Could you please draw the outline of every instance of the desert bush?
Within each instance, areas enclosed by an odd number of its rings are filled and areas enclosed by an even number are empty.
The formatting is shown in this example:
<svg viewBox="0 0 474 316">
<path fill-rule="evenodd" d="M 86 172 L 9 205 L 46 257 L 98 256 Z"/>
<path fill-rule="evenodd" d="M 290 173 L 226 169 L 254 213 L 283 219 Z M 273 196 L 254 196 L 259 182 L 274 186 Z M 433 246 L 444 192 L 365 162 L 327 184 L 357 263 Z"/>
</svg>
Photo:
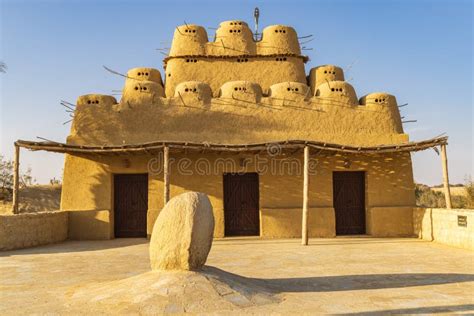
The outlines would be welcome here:
<svg viewBox="0 0 474 316">
<path fill-rule="evenodd" d="M 10 197 L 12 193 L 13 183 L 13 161 L 9 160 L 5 160 L 3 155 L 0 155 L 0 200 L 6 200 Z"/>
<path fill-rule="evenodd" d="M 54 176 L 51 180 L 50 178 L 50 184 L 53 185 L 61 185 L 61 181 L 60 179 L 56 179 Z"/>
<path fill-rule="evenodd" d="M 416 205 L 422 207 L 438 208 L 442 208 L 446 207 L 445 198 L 443 193 L 434 191 L 428 186 L 421 184 L 416 184 L 415 191 L 416 201 Z"/>
<path fill-rule="evenodd" d="M 471 177 L 470 177 L 466 179 L 466 185 L 465 183 L 467 202 L 467 207 L 470 208 L 474 208 L 474 183 Z"/>
<path fill-rule="evenodd" d="M 452 207 L 458 209 L 464 209 L 469 208 L 468 201 L 466 196 L 455 195 L 453 196 L 452 194 L 451 199 Z M 443 195 L 444 197 L 444 194 Z"/>
<path fill-rule="evenodd" d="M 446 208 L 445 196 L 444 192 L 434 191 L 428 186 L 421 184 L 416 184 L 415 192 L 416 200 L 416 205 L 421 207 L 440 208 Z M 471 179 L 465 181 L 467 182 L 463 185 L 466 189 L 466 195 L 451 195 L 452 208 L 462 208 L 460 209 L 469 208 L 474 208 L 474 188 L 473 183 Z M 459 185 L 455 185 L 455 186 L 459 187 Z M 439 185 L 434 187 L 440 187 Z"/>
<path fill-rule="evenodd" d="M 6 160 L 3 155 L 0 155 L 0 200 L 11 200 L 13 191 L 13 184 L 14 162 L 11 160 Z M 35 179 L 31 176 L 32 169 L 28 167 L 27 171 L 20 174 L 20 186 L 24 187 L 31 185 L 35 183 Z"/>
</svg>

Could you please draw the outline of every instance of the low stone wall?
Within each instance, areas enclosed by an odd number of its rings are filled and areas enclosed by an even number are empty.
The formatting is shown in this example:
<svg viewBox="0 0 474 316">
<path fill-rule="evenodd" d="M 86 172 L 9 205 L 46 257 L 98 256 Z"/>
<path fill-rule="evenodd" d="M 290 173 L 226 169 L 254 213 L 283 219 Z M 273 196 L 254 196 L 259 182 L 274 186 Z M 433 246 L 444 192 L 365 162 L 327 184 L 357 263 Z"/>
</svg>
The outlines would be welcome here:
<svg viewBox="0 0 474 316">
<path fill-rule="evenodd" d="M 420 238 L 425 240 L 434 241 L 451 246 L 474 250 L 474 210 L 470 209 L 447 209 L 425 208 L 414 208 L 413 219 L 414 234 Z"/>
<path fill-rule="evenodd" d="M 62 241 L 66 239 L 68 235 L 68 213 L 64 211 L 57 211 L 55 212 L 45 212 L 33 213 L 0 215 L 0 250 L 8 250 L 24 248 L 53 243 Z"/>
</svg>

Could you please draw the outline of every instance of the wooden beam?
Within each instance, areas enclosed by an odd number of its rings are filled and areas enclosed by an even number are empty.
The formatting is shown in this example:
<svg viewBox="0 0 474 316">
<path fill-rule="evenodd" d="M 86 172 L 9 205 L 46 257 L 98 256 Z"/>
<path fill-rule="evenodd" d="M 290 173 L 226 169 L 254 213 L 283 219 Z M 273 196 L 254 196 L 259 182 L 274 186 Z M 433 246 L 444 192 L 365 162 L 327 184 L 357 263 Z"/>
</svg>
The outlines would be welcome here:
<svg viewBox="0 0 474 316">
<path fill-rule="evenodd" d="M 19 168 L 20 161 L 19 163 L 20 155 L 20 148 L 19 146 L 15 144 L 14 168 L 13 181 L 13 212 L 14 214 L 18 214 L 19 210 Z"/>
<path fill-rule="evenodd" d="M 237 152 L 248 151 L 263 152 L 267 150 L 270 144 L 277 145 L 282 149 L 293 149 L 302 148 L 306 146 L 317 149 L 323 149 L 326 151 L 352 153 L 382 153 L 418 151 L 441 145 L 447 143 L 447 137 L 439 137 L 432 139 L 415 143 L 383 145 L 364 147 L 325 143 L 313 141 L 292 140 L 268 143 L 237 144 L 229 145 L 206 143 L 172 142 L 157 142 L 116 146 L 90 146 L 66 144 L 47 142 L 40 143 L 36 142 L 18 140 L 15 145 L 32 150 L 42 150 L 63 153 L 83 153 L 92 154 L 96 153 L 101 154 L 122 153 L 127 152 L 141 154 L 145 153 L 146 149 L 151 151 L 160 150 L 165 146 L 176 149 L 199 150 Z"/>
<path fill-rule="evenodd" d="M 308 245 L 308 207 L 309 201 L 308 197 L 309 193 L 309 147 L 305 145 L 304 150 L 304 165 L 303 170 L 304 174 L 303 193 L 303 200 L 302 221 L 302 245 Z"/>
<path fill-rule="evenodd" d="M 170 198 L 170 185 L 169 181 L 170 177 L 169 164 L 169 149 L 168 145 L 163 147 L 164 159 L 164 166 L 163 170 L 164 178 L 164 204 L 166 205 Z"/>
<path fill-rule="evenodd" d="M 446 202 L 446 208 L 448 209 L 452 209 L 451 196 L 449 184 L 448 167 L 448 162 L 446 148 L 446 144 L 443 144 L 439 147 L 441 147 L 441 155 L 443 174 L 443 178 L 444 190 Z"/>
</svg>

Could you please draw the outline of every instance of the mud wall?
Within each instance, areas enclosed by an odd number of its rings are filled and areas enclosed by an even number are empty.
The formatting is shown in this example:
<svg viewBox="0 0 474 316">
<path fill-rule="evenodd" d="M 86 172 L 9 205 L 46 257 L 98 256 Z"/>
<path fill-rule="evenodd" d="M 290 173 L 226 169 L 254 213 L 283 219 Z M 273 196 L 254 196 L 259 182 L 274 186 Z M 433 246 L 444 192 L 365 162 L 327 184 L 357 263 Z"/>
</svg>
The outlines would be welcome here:
<svg viewBox="0 0 474 316">
<path fill-rule="evenodd" d="M 213 206 L 216 225 L 214 233 L 215 238 L 225 236 L 224 220 L 223 174 L 229 172 L 259 172 L 260 236 L 270 238 L 295 237 L 300 235 L 303 179 L 301 171 L 302 161 L 301 153 L 271 157 L 264 154 L 260 159 L 269 159 L 264 163 L 269 169 L 262 170 L 254 155 L 244 154 L 176 153 L 172 151 L 170 155 L 171 163 L 171 197 L 187 191 L 203 192 L 207 194 Z M 334 171 L 366 171 L 366 219 L 367 233 L 376 236 L 403 236 L 412 235 L 412 209 L 415 203 L 414 187 L 410 156 L 406 153 L 379 155 L 312 155 L 316 168 L 310 178 L 310 237 L 333 237 L 335 233 L 335 215 L 333 207 L 332 176 Z M 106 239 L 113 238 L 114 217 L 113 212 L 113 173 L 148 173 L 148 199 L 147 230 L 150 235 L 153 225 L 163 205 L 163 191 L 162 156 L 97 157 L 93 158 L 67 156 L 64 176 L 61 209 L 70 211 L 70 239 Z M 276 168 L 271 166 L 275 160 Z M 71 231 L 77 232 L 74 236 Z"/>
<path fill-rule="evenodd" d="M 61 211 L 53 212 L 28 213 L 20 214 L 16 214 L 0 215 L 0 250 L 8 250 L 17 249 L 49 244 L 63 241 L 67 238 L 68 222 L 68 216 L 67 212 Z"/>
</svg>

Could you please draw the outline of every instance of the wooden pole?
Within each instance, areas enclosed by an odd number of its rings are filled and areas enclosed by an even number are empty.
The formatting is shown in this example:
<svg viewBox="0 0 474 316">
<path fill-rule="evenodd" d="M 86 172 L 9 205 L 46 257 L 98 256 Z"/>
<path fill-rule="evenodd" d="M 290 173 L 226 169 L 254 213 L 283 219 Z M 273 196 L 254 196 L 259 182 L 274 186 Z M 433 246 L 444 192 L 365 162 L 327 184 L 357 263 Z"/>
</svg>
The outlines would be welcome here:
<svg viewBox="0 0 474 316">
<path fill-rule="evenodd" d="M 444 145 L 441 145 L 441 154 L 443 173 L 443 178 L 444 190 L 446 202 L 446 206 L 447 210 L 452 208 L 451 200 L 451 196 L 449 184 L 448 168 L 448 164 L 446 148 L 446 144 L 442 144 Z"/>
<path fill-rule="evenodd" d="M 166 146 L 163 148 L 164 158 L 164 170 L 163 168 L 164 174 L 164 204 L 166 205 L 170 198 L 170 185 L 169 181 L 170 177 L 169 168 L 169 148 L 170 147 Z"/>
<path fill-rule="evenodd" d="M 302 245 L 308 245 L 308 207 L 309 201 L 308 197 L 309 193 L 309 147 L 305 145 L 304 150 L 304 166 L 303 170 L 304 174 L 303 195 L 303 200 L 302 221 Z"/>
<path fill-rule="evenodd" d="M 19 163 L 20 155 L 20 148 L 19 146 L 15 144 L 14 168 L 13 181 L 13 214 L 17 214 L 19 210 L 19 167 L 20 161 Z"/>
</svg>

